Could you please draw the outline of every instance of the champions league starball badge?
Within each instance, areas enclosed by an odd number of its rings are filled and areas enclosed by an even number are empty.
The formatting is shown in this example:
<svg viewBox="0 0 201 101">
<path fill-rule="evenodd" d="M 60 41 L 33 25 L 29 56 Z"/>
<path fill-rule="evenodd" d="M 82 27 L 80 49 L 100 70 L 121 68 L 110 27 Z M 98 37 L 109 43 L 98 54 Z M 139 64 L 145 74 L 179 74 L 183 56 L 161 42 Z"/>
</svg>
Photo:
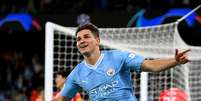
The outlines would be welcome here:
<svg viewBox="0 0 201 101">
<path fill-rule="evenodd" d="M 107 75 L 109 76 L 113 76 L 115 74 L 115 70 L 113 68 L 109 68 L 107 71 Z"/>
</svg>

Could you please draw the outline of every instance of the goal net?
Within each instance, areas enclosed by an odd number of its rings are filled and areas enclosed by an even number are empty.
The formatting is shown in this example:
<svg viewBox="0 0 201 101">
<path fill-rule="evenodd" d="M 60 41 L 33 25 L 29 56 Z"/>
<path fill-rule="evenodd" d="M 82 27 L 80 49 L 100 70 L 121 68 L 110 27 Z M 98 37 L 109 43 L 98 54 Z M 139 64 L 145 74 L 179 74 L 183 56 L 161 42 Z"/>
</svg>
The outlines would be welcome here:
<svg viewBox="0 0 201 101">
<path fill-rule="evenodd" d="M 186 93 L 178 96 L 185 99 L 186 98 L 191 101 L 197 101 L 201 100 L 201 51 L 201 47 L 190 46 L 185 43 L 180 36 L 178 32 L 178 22 L 171 23 L 157 26 L 144 27 L 132 28 L 100 28 L 101 49 L 118 49 L 123 50 L 132 51 L 143 56 L 147 59 L 152 59 L 172 57 L 174 56 L 176 47 L 180 50 L 189 49 L 193 50 L 188 54 L 191 62 L 184 65 L 180 65 L 175 68 L 162 72 L 153 73 L 143 72 L 141 74 L 137 74 L 134 72 L 132 72 L 133 83 L 133 87 L 135 90 L 135 94 L 137 98 L 141 101 L 175 101 L 171 99 L 174 99 L 178 94 L 174 92 L 175 95 L 169 95 L 172 97 L 165 96 L 162 93 L 167 90 L 173 88 L 177 88 Z M 49 22 L 46 24 L 45 55 L 45 101 L 50 101 L 55 90 L 55 74 L 59 71 L 69 69 L 73 69 L 83 58 L 76 48 L 75 33 L 75 28 L 71 27 L 66 27 L 62 26 Z M 88 101 L 88 97 L 87 93 L 83 91 L 81 93 L 83 101 Z M 159 100 L 162 98 L 163 100 Z"/>
</svg>

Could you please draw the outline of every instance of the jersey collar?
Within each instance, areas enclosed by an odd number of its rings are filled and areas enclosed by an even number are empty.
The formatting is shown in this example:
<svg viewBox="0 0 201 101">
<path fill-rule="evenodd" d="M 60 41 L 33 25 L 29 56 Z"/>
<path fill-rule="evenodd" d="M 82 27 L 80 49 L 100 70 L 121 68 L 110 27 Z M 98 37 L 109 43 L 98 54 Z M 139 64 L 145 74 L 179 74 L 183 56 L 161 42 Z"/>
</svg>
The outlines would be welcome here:
<svg viewBox="0 0 201 101">
<path fill-rule="evenodd" d="M 88 68 L 93 69 L 95 70 L 101 62 L 103 60 L 104 54 L 102 53 L 99 58 L 97 62 L 96 61 L 95 65 L 88 64 L 84 59 L 84 63 Z"/>
</svg>

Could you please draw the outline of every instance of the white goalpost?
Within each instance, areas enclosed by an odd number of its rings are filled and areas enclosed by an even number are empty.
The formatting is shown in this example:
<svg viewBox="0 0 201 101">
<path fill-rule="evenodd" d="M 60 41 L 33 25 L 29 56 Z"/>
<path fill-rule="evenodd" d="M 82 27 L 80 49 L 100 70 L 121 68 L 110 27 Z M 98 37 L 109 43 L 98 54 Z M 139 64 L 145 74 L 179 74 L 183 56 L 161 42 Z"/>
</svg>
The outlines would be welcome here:
<svg viewBox="0 0 201 101">
<path fill-rule="evenodd" d="M 201 52 L 201 47 L 187 45 L 182 39 L 178 31 L 178 25 L 181 20 L 178 20 L 177 22 L 161 25 L 145 27 L 131 28 L 100 28 L 101 49 L 117 49 L 131 51 L 144 56 L 147 59 L 155 59 L 160 58 L 173 57 L 175 53 L 175 49 L 177 48 L 180 50 L 187 49 L 191 49 L 191 51 L 188 55 L 191 62 L 184 65 L 180 65 L 167 71 L 154 73 L 144 72 L 140 74 L 136 74 L 135 72 L 132 72 L 133 83 L 133 87 L 135 90 L 135 94 L 137 98 L 141 101 L 159 101 L 162 92 L 172 88 L 177 88 L 182 90 L 187 95 L 181 95 L 182 98 L 186 98 L 190 101 L 197 101 L 201 100 Z M 59 71 L 68 69 L 72 69 L 83 59 L 81 55 L 78 51 L 76 47 L 75 34 L 75 27 L 66 27 L 50 22 L 46 23 L 45 48 L 45 101 L 50 101 L 52 97 L 55 90 L 55 86 L 54 82 L 55 74 Z M 83 101 L 89 101 L 87 93 L 83 91 L 82 96 Z M 173 101 L 170 97 L 169 101 Z"/>
</svg>

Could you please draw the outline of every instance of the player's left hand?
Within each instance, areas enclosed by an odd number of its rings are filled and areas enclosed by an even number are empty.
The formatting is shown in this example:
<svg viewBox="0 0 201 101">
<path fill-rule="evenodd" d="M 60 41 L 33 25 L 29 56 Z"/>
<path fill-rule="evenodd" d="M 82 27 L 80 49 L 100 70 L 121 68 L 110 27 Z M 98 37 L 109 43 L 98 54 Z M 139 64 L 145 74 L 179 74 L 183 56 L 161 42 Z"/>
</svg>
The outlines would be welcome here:
<svg viewBox="0 0 201 101">
<path fill-rule="evenodd" d="M 188 49 L 184 51 L 180 52 L 179 53 L 178 49 L 176 49 L 175 56 L 175 60 L 176 60 L 178 64 L 184 64 L 190 61 L 189 60 L 187 57 L 187 54 L 186 53 L 192 50 L 190 49 Z"/>
</svg>

